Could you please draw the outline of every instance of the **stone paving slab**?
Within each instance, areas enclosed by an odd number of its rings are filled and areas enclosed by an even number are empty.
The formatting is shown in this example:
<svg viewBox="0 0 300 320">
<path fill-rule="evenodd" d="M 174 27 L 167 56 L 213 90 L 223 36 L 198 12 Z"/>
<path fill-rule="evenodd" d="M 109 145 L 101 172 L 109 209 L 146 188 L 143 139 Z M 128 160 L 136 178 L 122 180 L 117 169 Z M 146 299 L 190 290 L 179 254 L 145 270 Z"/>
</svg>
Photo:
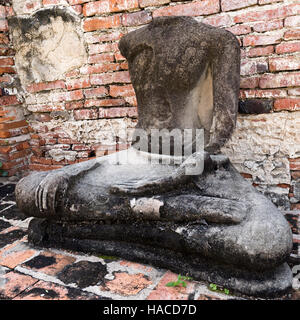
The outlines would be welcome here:
<svg viewBox="0 0 300 320">
<path fill-rule="evenodd" d="M 224 293 L 211 291 L 207 283 L 196 281 L 186 281 L 187 287 L 169 287 L 165 285 L 169 282 L 177 280 L 178 275 L 170 271 L 143 264 L 127 261 L 117 257 L 90 255 L 78 252 L 73 252 L 65 250 L 49 249 L 35 247 L 28 243 L 27 236 L 27 229 L 30 219 L 19 212 L 14 201 L 14 184 L 9 182 L 5 183 L 0 183 L 0 299 L 13 300 L 101 300 L 105 299 L 120 300 L 213 300 L 246 299 L 248 297 L 239 297 Z M 285 298 L 289 299 L 300 299 L 299 291 Z"/>
</svg>

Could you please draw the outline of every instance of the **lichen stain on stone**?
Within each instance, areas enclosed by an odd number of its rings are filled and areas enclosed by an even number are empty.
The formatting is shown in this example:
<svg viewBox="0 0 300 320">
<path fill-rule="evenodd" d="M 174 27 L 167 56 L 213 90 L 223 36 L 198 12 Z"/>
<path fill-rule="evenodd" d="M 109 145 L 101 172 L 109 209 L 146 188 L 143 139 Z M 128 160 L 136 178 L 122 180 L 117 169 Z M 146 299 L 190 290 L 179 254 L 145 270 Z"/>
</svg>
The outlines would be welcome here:
<svg viewBox="0 0 300 320">
<path fill-rule="evenodd" d="M 67 8 L 54 7 L 38 10 L 34 14 L 26 16 L 14 16 L 9 19 L 9 25 L 14 47 L 16 51 L 15 62 L 18 74 L 23 86 L 33 82 L 53 81 L 64 78 L 65 73 L 83 65 L 86 61 L 87 55 L 80 29 L 80 20 Z"/>
</svg>

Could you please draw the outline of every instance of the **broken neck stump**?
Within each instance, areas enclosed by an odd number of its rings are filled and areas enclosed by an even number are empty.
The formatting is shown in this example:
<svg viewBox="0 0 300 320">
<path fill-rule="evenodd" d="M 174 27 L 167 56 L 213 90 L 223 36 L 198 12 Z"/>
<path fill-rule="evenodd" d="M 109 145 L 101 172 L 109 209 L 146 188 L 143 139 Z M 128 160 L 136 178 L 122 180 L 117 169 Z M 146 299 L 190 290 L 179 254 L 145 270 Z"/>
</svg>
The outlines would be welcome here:
<svg viewBox="0 0 300 320">
<path fill-rule="evenodd" d="M 188 17 L 155 18 L 152 23 L 128 34 L 121 39 L 119 46 L 123 55 L 127 58 L 131 77 L 138 101 L 139 117 L 135 136 L 139 137 L 128 150 L 120 152 L 46 173 L 34 173 L 20 180 L 16 188 L 16 195 L 19 208 L 26 214 L 35 217 L 29 225 L 29 240 L 35 244 L 117 256 L 170 269 L 177 273 L 188 274 L 196 280 L 205 280 L 247 295 L 270 296 L 283 294 L 291 288 L 292 274 L 286 262 L 292 247 L 292 235 L 289 225 L 279 210 L 240 175 L 225 156 L 219 154 L 220 147 L 228 140 L 235 126 L 239 89 L 239 46 L 235 37 L 227 31 L 199 23 Z M 174 130 L 180 134 L 188 129 L 192 139 L 179 143 L 165 133 Z M 198 173 L 187 174 L 191 158 L 204 165 Z M 197 151 L 197 129 L 203 133 L 203 152 Z M 191 155 L 179 157 L 177 153 L 187 147 L 191 150 Z M 151 135 L 152 131 L 161 133 L 157 144 L 153 143 L 157 136 Z M 164 145 L 169 142 L 170 155 L 165 152 Z"/>
</svg>

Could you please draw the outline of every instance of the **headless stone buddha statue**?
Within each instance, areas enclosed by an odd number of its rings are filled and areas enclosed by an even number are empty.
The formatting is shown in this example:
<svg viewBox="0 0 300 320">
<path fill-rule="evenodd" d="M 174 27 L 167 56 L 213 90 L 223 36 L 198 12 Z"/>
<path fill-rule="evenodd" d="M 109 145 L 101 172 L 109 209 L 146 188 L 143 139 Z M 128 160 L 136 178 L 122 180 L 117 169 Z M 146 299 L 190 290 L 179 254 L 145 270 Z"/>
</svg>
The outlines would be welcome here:
<svg viewBox="0 0 300 320">
<path fill-rule="evenodd" d="M 121 52 L 128 60 L 131 79 L 136 93 L 139 117 L 134 140 L 130 149 L 49 172 L 33 173 L 19 181 L 16 188 L 17 205 L 27 216 L 34 217 L 29 226 L 29 240 L 35 244 L 120 256 L 124 258 L 165 267 L 182 274 L 188 274 L 194 278 L 209 281 L 242 293 L 253 295 L 274 295 L 284 293 L 291 287 L 292 275 L 286 261 L 292 249 L 292 239 L 290 227 L 281 212 L 238 173 L 227 158 L 220 154 L 220 149 L 229 138 L 235 126 L 238 104 L 239 86 L 240 50 L 237 39 L 230 32 L 200 23 L 189 17 L 161 17 L 155 19 L 148 25 L 126 35 L 120 40 L 119 47 Z M 170 153 L 164 152 L 163 144 L 169 137 L 163 133 L 153 152 L 153 129 L 182 132 L 188 129 L 192 132 L 190 142 L 181 144 L 179 150 L 189 147 L 192 153 L 186 157 L 177 156 L 174 139 L 170 143 Z M 202 169 L 196 174 L 187 174 L 187 169 L 192 163 L 203 163 Z M 203 134 L 203 152 L 199 152 L 196 147 L 198 128 Z M 138 135 L 142 130 L 144 137 Z"/>
</svg>

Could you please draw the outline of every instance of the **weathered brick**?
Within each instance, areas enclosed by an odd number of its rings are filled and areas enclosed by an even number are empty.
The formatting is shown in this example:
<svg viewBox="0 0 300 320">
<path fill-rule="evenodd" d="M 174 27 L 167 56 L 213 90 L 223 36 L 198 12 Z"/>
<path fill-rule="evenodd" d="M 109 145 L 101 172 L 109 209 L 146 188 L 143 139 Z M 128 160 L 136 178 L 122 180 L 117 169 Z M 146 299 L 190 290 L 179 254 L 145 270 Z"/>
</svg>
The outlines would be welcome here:
<svg viewBox="0 0 300 320">
<path fill-rule="evenodd" d="M 300 95 L 300 88 L 292 88 L 294 89 L 289 89 L 288 92 L 289 95 L 293 95 L 297 96 Z"/>
<path fill-rule="evenodd" d="M 8 31 L 8 24 L 6 19 L 0 19 L 0 31 L 4 32 Z"/>
<path fill-rule="evenodd" d="M 114 52 L 118 49 L 117 44 L 118 43 L 111 44 L 113 43 L 105 43 L 103 44 L 93 44 L 89 45 L 89 54 L 92 55 L 100 53 L 110 52 Z"/>
<path fill-rule="evenodd" d="M 143 8 L 151 6 L 160 6 L 164 4 L 167 4 L 171 2 L 171 0 L 139 0 L 139 5 L 142 9 Z"/>
<path fill-rule="evenodd" d="M 222 11 L 230 11 L 246 7 L 256 4 L 257 4 L 257 0 L 221 0 L 221 5 Z"/>
<path fill-rule="evenodd" d="M 272 54 L 274 51 L 274 46 L 267 46 L 265 47 L 249 48 L 249 51 L 247 52 L 247 56 L 251 57 L 264 56 Z"/>
<path fill-rule="evenodd" d="M 107 95 L 108 94 L 108 90 L 104 87 L 100 87 L 96 88 L 93 88 L 84 90 L 84 94 L 86 98 L 102 97 Z"/>
<path fill-rule="evenodd" d="M 91 16 L 99 14 L 103 14 L 113 12 L 129 11 L 138 8 L 138 0 L 102 0 L 100 1 L 90 2 L 84 5 L 83 8 L 83 14 L 86 16 Z"/>
<path fill-rule="evenodd" d="M 68 0 L 69 4 L 72 5 L 82 4 L 91 1 L 89 0 Z"/>
<path fill-rule="evenodd" d="M 277 111 L 286 110 L 291 111 L 295 111 L 300 110 L 300 98 L 288 98 L 284 99 L 276 99 L 274 103 L 274 110 Z"/>
<path fill-rule="evenodd" d="M 120 106 L 125 105 L 125 100 L 121 99 L 101 99 L 93 100 L 95 99 L 85 100 L 85 105 L 83 105 L 87 108 L 94 107 L 107 107 Z"/>
<path fill-rule="evenodd" d="M 0 74 L 9 73 L 16 73 L 14 68 L 12 67 L 0 67 Z"/>
<path fill-rule="evenodd" d="M 76 120 L 80 120 L 97 119 L 98 117 L 98 111 L 94 109 L 84 109 L 80 110 L 75 110 L 74 113 L 74 117 Z"/>
<path fill-rule="evenodd" d="M 47 91 L 57 89 L 63 89 L 65 88 L 65 84 L 64 81 L 60 80 L 55 81 L 51 82 L 35 83 L 31 84 L 26 87 L 26 90 L 31 93 L 34 93 L 42 91 Z"/>
<path fill-rule="evenodd" d="M 79 109 L 83 108 L 83 102 L 81 101 L 72 101 L 74 102 L 66 103 L 65 106 L 67 110 Z"/>
<path fill-rule="evenodd" d="M 241 63 L 241 70 L 240 72 L 242 76 L 248 75 L 252 75 L 258 73 L 263 73 L 267 71 L 268 71 L 268 65 L 267 60 L 242 60 Z"/>
<path fill-rule="evenodd" d="M 14 65 L 14 60 L 11 58 L 0 58 L 0 65 L 3 66 L 9 66 Z"/>
<path fill-rule="evenodd" d="M 137 112 L 136 108 L 130 107 L 119 107 L 121 108 L 115 107 L 117 108 L 111 108 L 99 109 L 99 118 L 121 118 L 129 116 L 129 117 L 133 117 L 137 116 Z"/>
<path fill-rule="evenodd" d="M 295 3 L 296 4 L 291 4 L 283 6 L 279 6 L 278 8 L 263 10 L 256 10 L 248 11 L 244 13 L 240 14 L 240 13 L 235 16 L 234 17 L 234 22 L 237 23 L 247 22 L 264 21 L 268 21 L 281 18 L 284 18 L 290 15 L 292 15 L 299 14 L 300 10 L 300 5 Z"/>
<path fill-rule="evenodd" d="M 269 4 L 277 2 L 282 2 L 285 0 L 258 0 L 258 2 L 260 5 Z"/>
<path fill-rule="evenodd" d="M 52 95 L 53 102 L 57 102 L 68 101 L 80 100 L 83 99 L 83 92 L 80 88 L 79 90 L 76 90 L 68 92 L 62 92 L 56 93 Z"/>
<path fill-rule="evenodd" d="M 135 94 L 135 92 L 132 85 L 128 85 L 120 86 L 112 85 L 109 90 L 110 96 L 115 97 L 123 97 L 134 96 Z"/>
<path fill-rule="evenodd" d="M 123 35 L 124 34 L 120 31 L 116 31 L 110 32 L 109 30 L 105 30 L 105 32 L 99 33 L 96 34 L 91 32 L 87 33 L 84 34 L 85 38 L 87 43 L 96 43 L 110 41 L 115 41 L 120 40 L 120 39 Z"/>
<path fill-rule="evenodd" d="M 253 25 L 252 27 L 255 32 L 263 32 L 272 30 L 279 29 L 283 28 L 283 20 L 281 19 L 277 20 L 275 20 L 264 22 L 260 22 Z"/>
<path fill-rule="evenodd" d="M 103 85 L 113 83 L 131 83 L 129 73 L 128 71 L 120 71 L 118 72 L 108 73 L 99 75 L 93 74 L 90 77 L 91 84 L 96 85 Z"/>
<path fill-rule="evenodd" d="M 0 97 L 0 106 L 4 106 L 15 105 L 21 104 L 20 103 L 15 95 L 10 95 L 12 96 L 4 96 Z"/>
<path fill-rule="evenodd" d="M 288 53 L 299 52 L 300 50 L 300 41 L 296 41 L 298 42 L 284 42 L 277 45 L 275 50 L 277 54 Z"/>
<path fill-rule="evenodd" d="M 240 93 L 240 97 L 241 99 L 256 98 L 275 98 L 286 97 L 287 95 L 287 91 L 283 89 L 269 89 L 263 90 L 255 89 L 252 89 L 248 90 L 241 90 Z"/>
<path fill-rule="evenodd" d="M 112 53 L 103 53 L 101 54 L 97 54 L 93 55 L 88 58 L 88 63 L 94 64 L 95 63 L 113 62 L 115 58 L 114 54 Z"/>
<path fill-rule="evenodd" d="M 287 87 L 291 87 L 300 86 L 300 75 L 299 71 L 294 73 L 290 73 L 284 74 L 279 73 L 277 74 L 266 74 L 262 75 L 259 81 L 259 84 L 260 88 L 274 88 Z"/>
<path fill-rule="evenodd" d="M 87 19 L 84 21 L 83 26 L 84 31 L 92 31 L 102 29 L 107 29 L 111 28 L 120 27 L 121 26 L 121 22 L 120 15 L 113 15 L 115 16 L 101 17 Z"/>
<path fill-rule="evenodd" d="M 226 28 L 227 30 L 236 35 L 240 35 L 247 34 L 251 32 L 251 27 L 246 25 L 237 25 L 230 27 Z"/>
<path fill-rule="evenodd" d="M 296 70 L 300 69 L 300 57 L 298 56 L 285 56 L 287 57 L 282 57 L 270 58 L 269 61 L 269 65 L 270 71 L 277 71 L 292 70 Z"/>
<path fill-rule="evenodd" d="M 118 71 L 121 69 L 125 69 L 118 63 L 103 63 L 101 64 L 91 65 L 81 68 L 81 73 L 84 74 L 97 74 L 109 72 L 114 71 Z"/>
<path fill-rule="evenodd" d="M 292 17 L 287 17 L 284 21 L 284 26 L 287 27 L 296 27 L 300 26 L 300 16 L 290 16 Z"/>
<path fill-rule="evenodd" d="M 83 9 L 82 6 L 83 5 L 74 5 L 70 7 L 79 15 L 82 14 Z"/>
<path fill-rule="evenodd" d="M 68 90 L 72 90 L 77 89 L 86 88 L 90 87 L 90 82 L 89 77 L 82 77 L 84 78 L 74 79 L 69 79 L 66 81 L 66 85 Z"/>
<path fill-rule="evenodd" d="M 139 8 L 139 5 L 138 0 L 109 0 L 110 10 L 110 12 L 115 12 L 128 11 Z"/>
<path fill-rule="evenodd" d="M 250 88 L 250 89 L 258 87 L 259 82 L 259 78 L 257 77 L 248 77 L 246 78 L 241 78 L 240 83 L 240 87 L 243 88 Z"/>
<path fill-rule="evenodd" d="M 300 39 L 300 29 L 297 29 L 293 30 L 289 30 L 284 33 L 284 39 L 287 40 L 295 40 Z"/>
<path fill-rule="evenodd" d="M 56 104 L 52 105 L 48 104 L 47 105 L 43 104 L 42 105 L 38 104 L 36 105 L 28 105 L 28 110 L 32 112 L 45 112 L 60 111 L 64 110 L 64 105 L 62 104 Z"/>
<path fill-rule="evenodd" d="M 131 13 L 123 14 L 122 17 L 122 25 L 127 26 L 134 26 L 143 25 L 148 23 L 152 21 L 152 17 L 150 12 L 145 10 L 146 11 L 142 11 Z"/>
<path fill-rule="evenodd" d="M 283 32 L 278 32 L 274 34 L 262 35 L 249 35 L 244 37 L 243 40 L 243 45 L 246 46 L 258 46 L 262 45 L 262 46 L 266 45 L 279 43 L 281 41 L 283 34 Z"/>
<path fill-rule="evenodd" d="M 220 11 L 220 7 L 219 0 L 205 0 L 201 1 L 197 1 L 192 3 L 181 4 L 173 6 L 167 7 L 163 7 L 153 11 L 153 17 L 164 16 L 194 16 L 207 15 L 216 13 Z"/>
<path fill-rule="evenodd" d="M 216 15 L 218 16 L 214 16 L 208 17 L 203 19 L 202 22 L 216 27 L 220 27 L 231 26 L 233 23 L 231 17 L 228 15 Z"/>
</svg>

